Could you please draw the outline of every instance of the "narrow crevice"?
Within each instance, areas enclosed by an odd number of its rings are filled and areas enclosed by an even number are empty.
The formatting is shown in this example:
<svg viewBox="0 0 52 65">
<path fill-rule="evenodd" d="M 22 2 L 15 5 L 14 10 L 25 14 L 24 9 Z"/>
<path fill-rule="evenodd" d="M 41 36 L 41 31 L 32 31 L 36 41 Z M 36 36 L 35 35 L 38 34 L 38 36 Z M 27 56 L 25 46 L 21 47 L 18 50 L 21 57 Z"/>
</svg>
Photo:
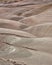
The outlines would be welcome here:
<svg viewBox="0 0 52 65">
<path fill-rule="evenodd" d="M 36 49 L 30 48 L 28 47 L 16 45 L 18 46 L 16 46 L 12 44 L 5 42 L 1 42 L 7 44 L 8 45 L 16 47 L 20 47 L 26 49 L 32 50 L 35 51 L 39 51 Z"/>
<path fill-rule="evenodd" d="M 11 35 L 19 37 L 28 38 L 30 37 L 18 35 L 16 34 L 4 33 L 0 33 L 2 35 Z"/>
</svg>

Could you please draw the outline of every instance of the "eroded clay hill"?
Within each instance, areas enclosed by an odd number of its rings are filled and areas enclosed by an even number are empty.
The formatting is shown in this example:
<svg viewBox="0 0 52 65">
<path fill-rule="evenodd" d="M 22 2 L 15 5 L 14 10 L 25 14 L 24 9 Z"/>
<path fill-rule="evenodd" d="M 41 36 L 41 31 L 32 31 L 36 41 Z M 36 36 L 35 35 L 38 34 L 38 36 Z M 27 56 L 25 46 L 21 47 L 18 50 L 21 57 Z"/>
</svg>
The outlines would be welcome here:
<svg viewBox="0 0 52 65">
<path fill-rule="evenodd" d="M 0 65 L 52 65 L 52 0 L 0 0 Z"/>
</svg>

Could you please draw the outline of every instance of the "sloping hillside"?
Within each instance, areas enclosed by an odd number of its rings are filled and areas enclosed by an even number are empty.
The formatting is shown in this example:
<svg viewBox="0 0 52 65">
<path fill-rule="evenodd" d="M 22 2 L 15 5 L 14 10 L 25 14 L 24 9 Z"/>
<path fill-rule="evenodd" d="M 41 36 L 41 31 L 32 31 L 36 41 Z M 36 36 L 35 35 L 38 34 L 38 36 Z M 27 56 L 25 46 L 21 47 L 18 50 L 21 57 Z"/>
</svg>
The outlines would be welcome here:
<svg viewBox="0 0 52 65">
<path fill-rule="evenodd" d="M 0 0 L 0 65 L 52 65 L 52 0 Z"/>
</svg>

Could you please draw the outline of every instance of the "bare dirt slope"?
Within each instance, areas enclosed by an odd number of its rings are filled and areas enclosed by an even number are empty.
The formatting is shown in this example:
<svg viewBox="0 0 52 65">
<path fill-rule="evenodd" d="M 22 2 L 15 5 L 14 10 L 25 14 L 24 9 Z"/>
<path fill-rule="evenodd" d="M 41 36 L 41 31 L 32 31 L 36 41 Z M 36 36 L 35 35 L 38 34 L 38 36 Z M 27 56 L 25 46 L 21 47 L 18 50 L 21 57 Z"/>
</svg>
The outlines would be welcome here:
<svg viewBox="0 0 52 65">
<path fill-rule="evenodd" d="M 0 0 L 0 65 L 52 65 L 52 0 Z"/>
</svg>

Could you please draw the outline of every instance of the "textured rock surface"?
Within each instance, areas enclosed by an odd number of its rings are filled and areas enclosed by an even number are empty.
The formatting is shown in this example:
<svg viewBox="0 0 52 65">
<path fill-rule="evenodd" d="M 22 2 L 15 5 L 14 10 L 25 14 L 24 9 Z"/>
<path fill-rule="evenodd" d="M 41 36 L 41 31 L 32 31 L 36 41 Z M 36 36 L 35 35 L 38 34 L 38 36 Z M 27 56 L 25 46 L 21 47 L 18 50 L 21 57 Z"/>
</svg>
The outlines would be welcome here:
<svg viewBox="0 0 52 65">
<path fill-rule="evenodd" d="M 0 0 L 0 65 L 52 65 L 52 0 Z"/>
</svg>

